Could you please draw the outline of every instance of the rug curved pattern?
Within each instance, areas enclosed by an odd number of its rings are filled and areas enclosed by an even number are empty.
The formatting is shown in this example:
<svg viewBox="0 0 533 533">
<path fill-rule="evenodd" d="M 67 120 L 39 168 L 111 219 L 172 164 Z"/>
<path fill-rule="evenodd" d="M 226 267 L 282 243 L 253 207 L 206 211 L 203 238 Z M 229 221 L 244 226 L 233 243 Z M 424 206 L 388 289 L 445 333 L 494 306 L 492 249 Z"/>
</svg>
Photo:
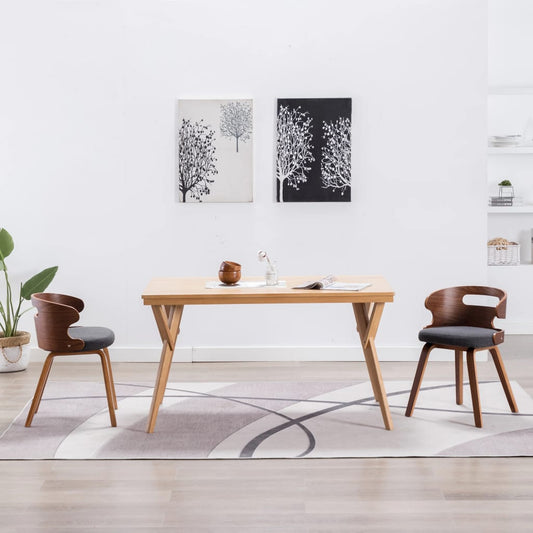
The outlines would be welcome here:
<svg viewBox="0 0 533 533">
<path fill-rule="evenodd" d="M 369 382 L 296 382 L 172 383 L 168 385 L 154 433 L 145 433 L 153 389 L 146 384 L 120 383 L 116 385 L 119 407 L 117 412 L 118 428 L 110 427 L 103 385 L 96 383 L 50 382 L 31 428 L 24 428 L 28 405 L 0 438 L 0 459 L 116 459 L 297 458 L 444 456 L 533 456 L 533 400 L 516 382 L 511 383 L 521 413 L 511 414 L 499 382 L 481 382 L 480 389 L 484 428 L 475 428 L 466 388 L 464 406 L 456 406 L 454 384 L 429 382 L 422 387 L 413 417 L 403 416 L 412 383 L 404 381 L 391 382 L 386 385 L 394 426 L 394 431 L 386 431 Z"/>
</svg>

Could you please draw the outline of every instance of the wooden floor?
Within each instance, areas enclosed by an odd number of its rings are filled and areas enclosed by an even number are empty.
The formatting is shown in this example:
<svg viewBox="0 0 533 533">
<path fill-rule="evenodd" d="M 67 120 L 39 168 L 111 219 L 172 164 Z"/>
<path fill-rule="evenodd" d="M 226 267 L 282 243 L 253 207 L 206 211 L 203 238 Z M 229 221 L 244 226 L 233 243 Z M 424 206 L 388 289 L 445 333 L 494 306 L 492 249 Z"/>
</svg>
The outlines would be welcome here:
<svg viewBox="0 0 533 533">
<path fill-rule="evenodd" d="M 0 461 L 0 532 L 86 532 L 133 533 L 162 531 L 191 533 L 208 532 L 453 532 L 533 532 L 533 458 L 398 458 L 388 459 L 161 461 Z M 197 363 L 173 365 L 170 379 L 198 381 L 237 380 L 273 380 L 366 379 L 366 369 L 363 363 Z M 4 429 L 32 395 L 41 366 L 33 364 L 26 372 L 0 375 L 0 432 Z M 509 376 L 533 395 L 533 362 L 528 352 L 533 340 L 515 337 L 515 342 L 506 342 L 503 353 Z M 101 380 L 99 364 L 57 361 L 51 375 L 52 380 Z M 156 364 L 114 364 L 115 380 L 155 380 Z M 416 363 L 382 363 L 384 380 L 413 379 Z M 430 361 L 425 379 L 454 379 L 453 364 Z M 492 363 L 479 363 L 480 379 L 498 379 Z"/>
</svg>

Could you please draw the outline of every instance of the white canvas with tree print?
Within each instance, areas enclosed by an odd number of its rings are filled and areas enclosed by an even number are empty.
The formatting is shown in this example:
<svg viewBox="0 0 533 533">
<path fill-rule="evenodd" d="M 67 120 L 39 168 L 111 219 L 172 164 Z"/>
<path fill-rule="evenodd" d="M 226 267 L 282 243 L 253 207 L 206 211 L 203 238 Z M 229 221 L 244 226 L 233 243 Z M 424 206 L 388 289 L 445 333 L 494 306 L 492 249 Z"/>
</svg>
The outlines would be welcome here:
<svg viewBox="0 0 533 533">
<path fill-rule="evenodd" d="M 253 99 L 184 100 L 177 101 L 176 164 L 176 197 L 179 202 L 192 203 L 225 202 L 253 202 Z"/>
</svg>

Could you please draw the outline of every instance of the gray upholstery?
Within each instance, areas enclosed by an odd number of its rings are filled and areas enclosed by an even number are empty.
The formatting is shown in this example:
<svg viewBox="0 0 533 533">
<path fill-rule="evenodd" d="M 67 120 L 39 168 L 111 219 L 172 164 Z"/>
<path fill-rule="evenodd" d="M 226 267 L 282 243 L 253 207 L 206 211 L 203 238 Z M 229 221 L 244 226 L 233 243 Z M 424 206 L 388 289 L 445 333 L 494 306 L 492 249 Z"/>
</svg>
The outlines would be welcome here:
<svg viewBox="0 0 533 533">
<path fill-rule="evenodd" d="M 419 332 L 419 340 L 429 343 L 468 348 L 477 348 L 494 346 L 493 334 L 499 331 L 494 329 L 466 326 L 447 326 L 445 327 L 433 327 L 424 329 Z"/>
<path fill-rule="evenodd" d="M 74 326 L 68 328 L 68 332 L 71 337 L 74 338 L 83 340 L 85 344 L 83 351 L 91 351 L 106 348 L 114 343 L 115 337 L 113 330 L 103 327 L 94 327 Z"/>
</svg>

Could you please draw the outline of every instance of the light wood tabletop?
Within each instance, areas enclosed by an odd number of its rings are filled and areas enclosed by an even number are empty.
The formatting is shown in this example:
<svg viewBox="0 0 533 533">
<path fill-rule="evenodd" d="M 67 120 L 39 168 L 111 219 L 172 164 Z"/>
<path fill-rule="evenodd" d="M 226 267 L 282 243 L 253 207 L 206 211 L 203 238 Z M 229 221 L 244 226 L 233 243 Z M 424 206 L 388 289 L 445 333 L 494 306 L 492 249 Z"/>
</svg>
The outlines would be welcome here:
<svg viewBox="0 0 533 533">
<path fill-rule="evenodd" d="M 393 302 L 394 292 L 386 280 L 381 276 L 346 276 L 336 276 L 336 281 L 348 283 L 369 283 L 370 285 L 359 291 L 343 290 L 297 289 L 293 287 L 322 278 L 310 276 L 286 277 L 282 279 L 283 285 L 252 287 L 240 285 L 234 286 L 219 286 L 214 278 L 191 277 L 187 278 L 167 277 L 153 278 L 142 294 L 143 304 L 151 306 L 163 345 L 160 362 L 151 405 L 147 432 L 151 433 L 154 429 L 160 404 L 163 400 L 182 315 L 185 305 L 273 304 L 351 303 L 370 379 L 376 401 L 379 403 L 386 430 L 393 427 L 380 369 L 375 340 L 385 303 Z M 241 282 L 259 282 L 264 278 L 247 278 Z M 208 284 L 215 285 L 215 288 L 206 288 Z"/>
<path fill-rule="evenodd" d="M 293 287 L 315 280 L 322 276 L 304 276 L 284 277 L 279 281 L 286 281 L 284 286 L 243 287 L 238 285 L 234 286 L 221 286 L 217 288 L 206 288 L 206 283 L 219 281 L 213 278 L 191 277 L 178 278 L 174 277 L 164 277 L 152 279 L 142 294 L 142 298 L 145 305 L 166 305 L 171 304 L 192 305 L 271 303 L 302 303 L 383 302 L 393 302 L 394 292 L 386 280 L 381 276 L 369 275 L 371 276 L 336 276 L 336 281 L 352 283 L 370 283 L 369 287 L 358 291 L 316 290 L 294 289 Z M 241 280 L 262 282 L 263 278 L 254 277 Z"/>
</svg>

